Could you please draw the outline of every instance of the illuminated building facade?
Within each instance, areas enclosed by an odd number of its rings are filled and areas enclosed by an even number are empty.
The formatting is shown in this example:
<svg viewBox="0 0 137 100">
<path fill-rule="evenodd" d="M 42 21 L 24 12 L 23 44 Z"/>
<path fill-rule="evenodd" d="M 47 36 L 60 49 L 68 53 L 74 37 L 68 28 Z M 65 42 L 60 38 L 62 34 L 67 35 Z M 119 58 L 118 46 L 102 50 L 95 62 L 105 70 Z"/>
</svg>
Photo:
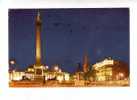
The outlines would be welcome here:
<svg viewBox="0 0 137 100">
<path fill-rule="evenodd" d="M 107 66 L 103 66 L 97 69 L 96 70 L 96 80 L 99 81 L 103 81 L 112 80 L 112 68 Z"/>
<path fill-rule="evenodd" d="M 14 70 L 10 72 L 9 73 L 9 81 L 17 81 L 22 80 L 23 76 L 25 76 L 25 72 L 20 71 L 16 71 Z"/>
<path fill-rule="evenodd" d="M 95 76 L 95 80 L 98 81 L 102 81 L 117 80 L 122 80 L 127 78 L 128 76 L 129 78 L 129 71 L 128 67 L 129 69 L 128 65 L 122 62 L 113 60 L 114 59 L 107 58 L 105 59 L 104 60 L 93 65 L 93 69 L 92 71 L 94 72 Z"/>
<path fill-rule="evenodd" d="M 95 77 L 96 75 L 95 80 L 98 81 L 103 81 L 112 80 L 112 67 L 108 66 L 109 65 L 113 65 L 114 63 L 115 62 L 111 59 L 104 59 L 104 60 L 93 65 L 93 69 L 95 73 Z"/>
</svg>

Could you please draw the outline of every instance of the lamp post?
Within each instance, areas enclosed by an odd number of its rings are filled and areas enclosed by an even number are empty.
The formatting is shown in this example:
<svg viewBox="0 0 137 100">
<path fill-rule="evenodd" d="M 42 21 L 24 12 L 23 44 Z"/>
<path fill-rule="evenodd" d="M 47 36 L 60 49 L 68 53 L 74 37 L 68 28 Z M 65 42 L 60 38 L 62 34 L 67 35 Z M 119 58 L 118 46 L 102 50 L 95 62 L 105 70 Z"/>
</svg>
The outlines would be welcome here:
<svg viewBox="0 0 137 100">
<path fill-rule="evenodd" d="M 119 73 L 119 76 L 120 80 L 123 79 L 124 75 L 123 73 Z"/>
<path fill-rule="evenodd" d="M 16 60 L 10 60 L 9 63 L 11 70 L 11 80 L 13 80 L 15 70 L 14 70 L 16 62 L 14 61 Z"/>
<path fill-rule="evenodd" d="M 15 64 L 15 60 L 10 60 L 10 64 L 13 65 Z"/>
<path fill-rule="evenodd" d="M 54 69 L 56 72 L 60 69 L 59 68 L 58 66 L 55 66 Z"/>
<path fill-rule="evenodd" d="M 46 66 L 47 71 L 49 68 L 49 66 Z"/>
<path fill-rule="evenodd" d="M 15 60 L 11 60 L 10 59 L 9 64 L 12 69 L 15 69 L 16 65 L 16 61 Z"/>
<path fill-rule="evenodd" d="M 120 84 L 121 86 L 121 82 L 124 77 L 124 74 L 123 73 L 119 73 Z"/>
</svg>

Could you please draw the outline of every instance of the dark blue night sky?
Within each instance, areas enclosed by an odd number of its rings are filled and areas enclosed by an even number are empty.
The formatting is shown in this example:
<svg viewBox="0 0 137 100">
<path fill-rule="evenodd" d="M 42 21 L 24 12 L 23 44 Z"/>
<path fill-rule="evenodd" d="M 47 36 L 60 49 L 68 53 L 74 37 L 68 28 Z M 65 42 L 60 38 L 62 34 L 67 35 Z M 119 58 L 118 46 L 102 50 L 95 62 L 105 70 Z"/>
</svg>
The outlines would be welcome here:
<svg viewBox="0 0 137 100">
<path fill-rule="evenodd" d="M 89 9 L 40 9 L 41 16 L 42 20 L 42 30 L 41 34 L 42 40 L 42 60 L 43 64 L 50 66 L 54 64 L 60 64 L 62 69 L 69 72 L 74 72 L 76 69 L 76 63 L 83 63 L 83 58 L 85 54 L 88 54 L 89 58 L 91 64 L 93 64 L 108 56 L 111 56 L 116 59 L 119 59 L 128 63 L 129 63 L 129 8 L 91 8 Z M 39 9 L 10 9 L 9 12 L 9 59 L 15 59 L 18 67 L 18 69 L 24 69 L 31 65 L 35 63 L 35 20 L 38 10 Z"/>
</svg>

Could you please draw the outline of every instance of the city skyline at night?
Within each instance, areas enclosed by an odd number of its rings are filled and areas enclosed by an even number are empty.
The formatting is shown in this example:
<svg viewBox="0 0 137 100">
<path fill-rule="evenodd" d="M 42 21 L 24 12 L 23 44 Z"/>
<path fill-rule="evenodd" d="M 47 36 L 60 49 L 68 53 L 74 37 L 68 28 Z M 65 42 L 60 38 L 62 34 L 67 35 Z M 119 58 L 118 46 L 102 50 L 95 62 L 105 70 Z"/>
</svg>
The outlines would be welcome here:
<svg viewBox="0 0 137 100">
<path fill-rule="evenodd" d="M 75 72 L 77 68 L 77 63 L 83 64 L 83 58 L 86 53 L 88 55 L 90 64 L 93 64 L 102 59 L 109 56 L 129 63 L 129 8 L 92 8 L 84 9 L 80 9 L 39 9 L 41 14 L 42 22 L 41 40 L 42 44 L 42 63 L 49 66 L 56 64 L 59 64 L 61 68 L 65 71 L 70 72 Z M 38 10 L 36 9 L 10 9 L 9 12 L 9 59 L 15 59 L 17 68 L 23 70 L 27 68 L 27 66 L 31 65 L 35 63 L 35 24 L 34 20 Z"/>
</svg>

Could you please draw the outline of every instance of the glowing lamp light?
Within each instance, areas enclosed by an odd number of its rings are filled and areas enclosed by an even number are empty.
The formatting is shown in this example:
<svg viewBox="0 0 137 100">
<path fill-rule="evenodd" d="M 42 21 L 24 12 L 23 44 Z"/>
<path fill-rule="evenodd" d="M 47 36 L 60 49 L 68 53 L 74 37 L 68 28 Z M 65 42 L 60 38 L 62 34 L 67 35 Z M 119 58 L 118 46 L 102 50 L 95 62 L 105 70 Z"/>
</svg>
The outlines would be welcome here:
<svg viewBox="0 0 137 100">
<path fill-rule="evenodd" d="M 118 81 L 120 79 L 121 80 L 124 76 L 124 74 L 123 73 L 119 73 L 116 77 Z"/>
<path fill-rule="evenodd" d="M 59 69 L 58 66 L 55 66 L 54 69 L 56 71 L 60 70 Z"/>
<path fill-rule="evenodd" d="M 59 70 L 60 74 L 62 71 L 60 68 Z"/>
<path fill-rule="evenodd" d="M 40 66 L 41 70 L 43 67 L 44 66 Z"/>
<path fill-rule="evenodd" d="M 11 59 L 10 64 L 14 65 L 12 64 L 15 64 L 15 62 L 16 61 L 12 60 Z"/>
<path fill-rule="evenodd" d="M 46 75 L 45 80 L 48 80 L 48 76 L 47 77 Z"/>
<path fill-rule="evenodd" d="M 46 69 L 49 69 L 49 66 L 46 66 Z"/>
<path fill-rule="evenodd" d="M 119 74 L 120 77 L 124 77 L 124 74 L 123 73 L 119 73 Z"/>
</svg>

